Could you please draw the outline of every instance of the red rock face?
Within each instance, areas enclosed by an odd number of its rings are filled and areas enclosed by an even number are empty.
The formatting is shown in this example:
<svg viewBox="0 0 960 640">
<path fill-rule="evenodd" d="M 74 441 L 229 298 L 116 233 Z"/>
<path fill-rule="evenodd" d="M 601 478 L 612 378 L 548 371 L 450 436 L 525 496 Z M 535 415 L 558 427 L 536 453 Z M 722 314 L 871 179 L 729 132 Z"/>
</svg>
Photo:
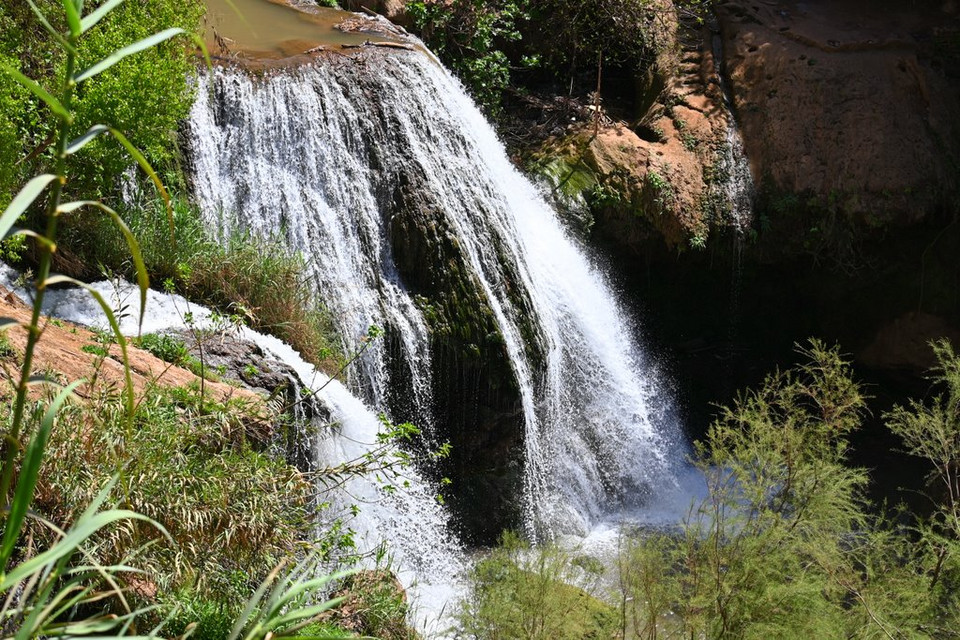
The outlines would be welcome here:
<svg viewBox="0 0 960 640">
<path fill-rule="evenodd" d="M 914 2 L 835 0 L 726 0 L 718 9 L 723 33 L 725 64 L 748 157 L 757 179 L 768 178 L 778 189 L 811 193 L 836 205 L 855 221 L 870 226 L 913 223 L 957 200 L 960 148 L 960 15 L 956 1 Z"/>
</svg>

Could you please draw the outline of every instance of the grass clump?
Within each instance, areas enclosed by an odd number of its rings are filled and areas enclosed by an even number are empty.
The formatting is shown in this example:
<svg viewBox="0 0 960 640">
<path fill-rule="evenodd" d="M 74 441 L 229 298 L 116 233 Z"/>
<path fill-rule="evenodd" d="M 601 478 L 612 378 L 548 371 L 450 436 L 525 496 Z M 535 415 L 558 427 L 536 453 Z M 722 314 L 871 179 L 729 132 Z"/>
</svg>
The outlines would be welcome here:
<svg viewBox="0 0 960 640">
<path fill-rule="evenodd" d="M 0 330 L 0 359 L 10 359 L 16 357 L 18 353 L 16 349 L 11 342 L 6 330 Z"/>
<path fill-rule="evenodd" d="M 307 535 L 312 487 L 296 469 L 262 452 L 262 407 L 249 407 L 249 401 L 216 402 L 194 387 L 182 388 L 149 387 L 138 404 L 130 427 L 123 418 L 124 407 L 114 393 L 87 404 L 73 403 L 62 410 L 59 428 L 52 433 L 37 489 L 35 508 L 53 522 L 65 522 L 84 508 L 115 473 L 120 475 L 111 500 L 156 520 L 171 534 L 174 544 L 168 544 L 153 527 L 133 525 L 101 536 L 96 547 L 99 560 L 108 565 L 122 559 L 132 550 L 140 548 L 138 564 L 161 592 L 188 586 L 197 597 L 227 602 L 242 602 L 249 590 L 282 559 L 294 553 Z M 244 578 L 238 581 L 234 572 L 242 567 Z"/>
<path fill-rule="evenodd" d="M 247 235 L 234 236 L 223 244 L 213 241 L 206 232 L 196 207 L 185 200 L 175 198 L 173 202 L 174 229 L 173 236 L 161 202 L 125 211 L 122 216 L 140 243 L 151 282 L 162 283 L 193 301 L 210 306 L 227 315 L 239 317 L 253 328 L 278 337 L 297 349 L 305 359 L 329 372 L 337 371 L 346 362 L 330 315 L 316 298 L 314 290 L 306 278 L 306 265 L 302 256 L 289 250 L 279 238 L 263 239 Z M 132 276 L 132 268 L 122 236 L 102 220 L 87 218 L 71 220 L 61 244 L 67 252 L 83 258 L 72 260 L 80 269 L 98 264 L 112 272 Z M 99 274 L 92 272 L 77 275 L 95 279 Z"/>
<path fill-rule="evenodd" d="M 373 637 L 382 640 L 419 640 L 419 635 L 407 625 L 408 606 L 405 591 L 392 572 L 381 569 L 360 571 L 346 578 L 335 596 L 344 598 L 336 610 L 327 615 L 327 622 L 333 624 L 337 628 L 366 637 Z"/>
<path fill-rule="evenodd" d="M 191 354 L 184 341 L 176 336 L 165 334 L 149 333 L 133 339 L 132 343 L 136 346 L 169 363 L 186 369 L 195 375 L 218 383 L 221 379 L 220 373 L 213 368 L 204 366 L 200 360 Z"/>
</svg>

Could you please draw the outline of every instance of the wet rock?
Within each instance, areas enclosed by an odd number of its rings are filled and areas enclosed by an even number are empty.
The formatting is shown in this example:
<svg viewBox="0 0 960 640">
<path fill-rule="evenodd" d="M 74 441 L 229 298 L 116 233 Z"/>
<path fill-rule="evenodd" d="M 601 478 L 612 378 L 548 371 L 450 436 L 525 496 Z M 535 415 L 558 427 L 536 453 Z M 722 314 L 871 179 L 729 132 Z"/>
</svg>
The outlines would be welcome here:
<svg viewBox="0 0 960 640">
<path fill-rule="evenodd" d="M 524 430 L 519 391 L 501 335 L 480 284 L 472 274 L 441 207 L 432 201 L 421 177 L 409 171 L 399 179 L 390 208 L 390 232 L 395 261 L 403 281 L 417 299 L 431 330 L 432 376 L 440 441 L 449 440 L 453 448 L 450 458 L 441 462 L 436 475 L 450 477 L 455 484 L 449 503 L 466 535 L 487 542 L 493 542 L 502 529 L 517 525 L 518 512 L 512 498 L 521 495 L 520 481 Z"/>
<path fill-rule="evenodd" d="M 252 342 L 237 338 L 228 331 L 212 334 L 183 331 L 175 333 L 186 345 L 191 355 L 201 361 L 204 366 L 223 379 L 238 382 L 246 389 L 257 393 L 266 399 L 278 414 L 291 417 L 274 430 L 274 440 L 284 451 L 288 461 L 303 471 L 313 471 L 316 465 L 313 454 L 313 440 L 315 436 L 310 424 L 330 421 L 330 412 L 312 393 L 290 366 L 268 357 L 259 346 Z"/>
<path fill-rule="evenodd" d="M 920 312 L 909 312 L 894 319 L 878 329 L 873 339 L 858 355 L 858 360 L 870 367 L 878 369 L 902 371 L 919 377 L 936 366 L 937 362 L 930 344 L 934 340 L 945 338 L 951 340 L 954 345 L 960 345 L 960 328 L 951 325 L 947 319 L 937 315 Z"/>
</svg>

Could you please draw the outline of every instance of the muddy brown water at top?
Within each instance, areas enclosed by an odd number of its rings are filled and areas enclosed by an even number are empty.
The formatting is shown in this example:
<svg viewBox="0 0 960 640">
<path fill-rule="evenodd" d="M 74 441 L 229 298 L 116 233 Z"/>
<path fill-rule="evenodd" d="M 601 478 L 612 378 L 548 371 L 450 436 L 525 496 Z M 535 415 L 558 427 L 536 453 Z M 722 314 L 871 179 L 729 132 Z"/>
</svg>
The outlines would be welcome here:
<svg viewBox="0 0 960 640">
<path fill-rule="evenodd" d="M 397 43 L 403 41 L 402 32 L 389 33 L 390 25 L 337 9 L 313 6 L 294 6 L 280 1 L 262 0 L 205 0 L 207 9 L 206 19 L 206 37 L 211 53 L 216 56 L 240 56 L 261 59 L 281 59 L 320 49 L 334 50 L 357 47 L 367 44 Z"/>
</svg>

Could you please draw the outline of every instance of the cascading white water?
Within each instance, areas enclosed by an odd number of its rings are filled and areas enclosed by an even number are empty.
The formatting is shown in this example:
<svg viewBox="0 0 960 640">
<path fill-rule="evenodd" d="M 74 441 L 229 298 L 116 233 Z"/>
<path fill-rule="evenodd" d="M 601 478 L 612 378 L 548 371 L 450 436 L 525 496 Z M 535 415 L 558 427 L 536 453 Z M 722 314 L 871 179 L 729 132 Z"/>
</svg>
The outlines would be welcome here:
<svg viewBox="0 0 960 640">
<path fill-rule="evenodd" d="M 370 324 L 388 325 L 397 333 L 416 397 L 411 419 L 429 425 L 431 418 L 430 354 L 427 325 L 400 278 L 392 256 L 384 204 L 394 191 L 398 175 L 413 168 L 424 178 L 419 187 L 441 206 L 455 241 L 495 316 L 520 389 L 525 425 L 525 503 L 527 525 L 534 534 L 583 533 L 604 519 L 628 517 L 659 491 L 675 486 L 674 471 L 683 449 L 656 366 L 635 342 L 636 332 L 601 271 L 563 229 L 552 209 L 510 162 L 494 132 L 454 78 L 426 56 L 414 51 L 330 61 L 254 76 L 240 70 L 219 68 L 201 80 L 189 127 L 195 191 L 210 226 L 225 235 L 236 230 L 284 234 L 289 245 L 308 257 L 319 294 L 347 335 L 358 335 Z M 368 401 L 382 410 L 390 382 L 387 349 L 380 348 L 364 363 L 360 382 Z"/>
<path fill-rule="evenodd" d="M 728 176 L 723 186 L 726 199 L 730 206 L 731 221 L 738 236 L 742 236 L 743 232 L 749 228 L 753 221 L 753 204 L 755 189 L 752 173 L 743 145 L 743 140 L 735 118 L 730 93 L 722 72 L 723 49 L 721 37 L 715 34 L 712 38 L 713 57 L 716 79 L 722 95 L 727 116 L 726 140 L 720 170 Z"/>
<path fill-rule="evenodd" d="M 451 606 L 460 597 L 466 568 L 463 552 L 450 534 L 447 515 L 436 499 L 433 484 L 422 479 L 413 468 L 398 469 L 400 476 L 391 479 L 392 486 L 403 488 L 393 492 L 371 478 L 354 477 L 332 494 L 324 494 L 324 500 L 341 500 L 345 505 L 360 504 L 360 513 L 345 524 L 355 532 L 356 551 L 361 554 L 373 554 L 385 543 L 390 564 L 411 597 L 416 626 L 429 637 L 441 635 L 450 624 Z M 330 410 L 332 425 L 322 421 L 312 425 L 319 435 L 316 454 L 326 467 L 353 461 L 379 446 L 378 437 L 381 427 L 377 416 L 337 380 L 332 380 L 308 363 L 290 346 L 273 337 L 240 326 L 235 337 L 256 343 L 267 355 L 291 367 L 305 385 L 316 392 L 320 402 Z M 103 281 L 92 285 L 115 309 L 123 307 L 126 313 L 120 318 L 120 329 L 126 335 L 188 329 L 184 314 L 191 313 L 190 330 L 202 330 L 215 326 L 209 309 L 188 302 L 182 297 L 150 290 L 148 294 L 147 310 L 142 327 L 137 326 L 140 310 L 138 289 L 130 283 Z M 95 300 L 84 290 L 72 288 L 46 291 L 43 313 L 83 325 L 109 330 L 105 316 Z M 15 284 L 19 273 L 0 262 L 0 284 L 28 300 L 28 292 Z"/>
</svg>

